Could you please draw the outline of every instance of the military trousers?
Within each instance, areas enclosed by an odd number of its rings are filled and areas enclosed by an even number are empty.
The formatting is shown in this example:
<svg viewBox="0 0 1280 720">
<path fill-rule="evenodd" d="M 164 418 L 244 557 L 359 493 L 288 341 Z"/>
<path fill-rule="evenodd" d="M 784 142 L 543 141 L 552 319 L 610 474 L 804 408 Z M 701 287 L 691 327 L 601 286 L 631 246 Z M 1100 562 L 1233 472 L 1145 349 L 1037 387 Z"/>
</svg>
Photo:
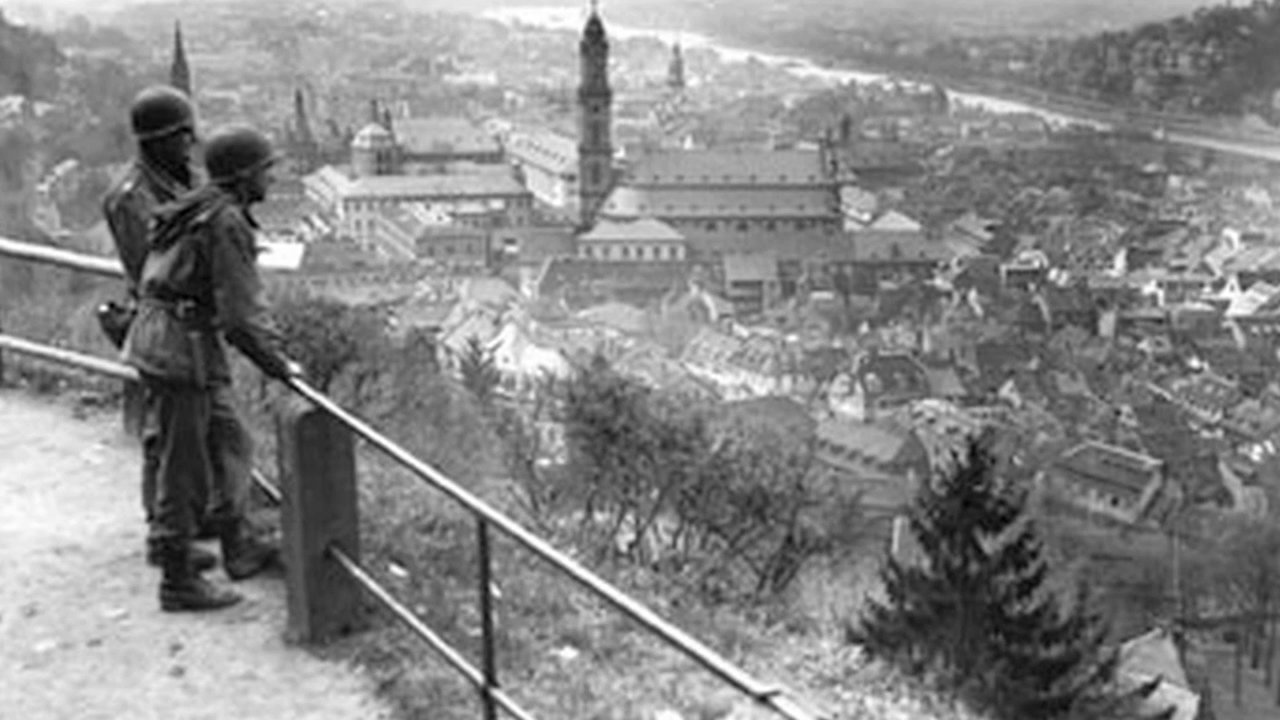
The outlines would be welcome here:
<svg viewBox="0 0 1280 720">
<path fill-rule="evenodd" d="M 202 516 L 217 526 L 228 527 L 245 521 L 253 451 L 252 440 L 239 418 L 231 401 L 230 385 L 202 387 L 145 377 L 150 450 L 144 450 L 144 456 L 153 457 L 155 490 L 149 521 L 149 542 L 162 546 L 174 547 L 191 542 Z"/>
</svg>

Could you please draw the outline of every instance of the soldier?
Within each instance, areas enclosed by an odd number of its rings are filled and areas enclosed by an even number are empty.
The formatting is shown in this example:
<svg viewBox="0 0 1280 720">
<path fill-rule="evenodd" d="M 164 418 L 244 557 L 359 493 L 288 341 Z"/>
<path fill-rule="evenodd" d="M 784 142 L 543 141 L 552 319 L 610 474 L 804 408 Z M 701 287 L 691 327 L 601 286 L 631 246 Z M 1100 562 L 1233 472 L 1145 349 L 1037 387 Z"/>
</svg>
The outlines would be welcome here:
<svg viewBox="0 0 1280 720">
<path fill-rule="evenodd" d="M 186 552 L 197 522 L 191 498 L 203 484 L 211 488 L 211 517 L 222 545 L 224 569 L 233 581 L 252 576 L 273 563 L 279 551 L 256 538 L 245 516 L 252 443 L 229 401 L 231 376 L 225 344 L 231 344 L 273 379 L 301 376 L 301 368 L 282 353 L 279 336 L 266 312 L 255 257 L 254 221 L 249 207 L 265 198 L 272 179 L 272 167 L 279 158 L 263 135 L 249 127 L 233 126 L 211 133 L 204 147 L 209 184 L 158 211 L 141 280 L 138 312 L 123 346 L 124 360 L 139 370 L 149 391 L 149 409 L 159 420 L 161 438 L 156 510 L 149 534 L 161 552 L 163 576 L 158 594 L 163 611 L 215 609 L 236 603 L 241 596 L 204 580 Z"/>
<path fill-rule="evenodd" d="M 128 295 L 125 305 L 109 303 L 98 312 L 104 331 L 115 345 L 120 346 L 136 308 L 137 291 L 148 244 L 148 234 L 155 209 L 162 204 L 171 202 L 194 187 L 197 179 L 191 165 L 192 150 L 196 142 L 194 108 L 185 94 L 168 86 L 151 86 L 138 93 L 130 108 L 131 128 L 137 143 L 136 159 L 123 178 L 108 192 L 103 201 L 104 214 L 125 271 Z M 141 438 L 143 452 L 142 501 L 147 522 L 153 520 L 158 456 L 158 432 L 153 419 L 143 416 Z M 202 569 L 212 568 L 217 562 L 214 555 L 193 545 L 190 550 L 194 563 Z M 159 565 L 159 551 L 149 542 L 146 557 L 151 565 Z M 193 498 L 202 516 L 207 492 L 201 487 Z"/>
</svg>

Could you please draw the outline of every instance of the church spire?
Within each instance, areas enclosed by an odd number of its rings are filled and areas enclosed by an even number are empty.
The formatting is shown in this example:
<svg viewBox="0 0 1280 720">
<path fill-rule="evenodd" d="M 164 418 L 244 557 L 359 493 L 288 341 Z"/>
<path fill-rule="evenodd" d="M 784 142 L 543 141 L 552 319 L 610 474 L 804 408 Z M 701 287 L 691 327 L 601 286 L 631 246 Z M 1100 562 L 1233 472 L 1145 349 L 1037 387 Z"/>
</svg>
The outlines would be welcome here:
<svg viewBox="0 0 1280 720">
<path fill-rule="evenodd" d="M 671 59 L 669 65 L 667 82 L 668 88 L 674 92 L 680 92 L 684 90 L 686 86 L 685 79 L 685 68 L 680 41 L 678 39 L 673 46 Z"/>
<path fill-rule="evenodd" d="M 173 57 L 170 72 L 170 85 L 181 90 L 189 96 L 192 96 L 191 77 L 184 47 L 180 22 L 175 21 Z"/>
<path fill-rule="evenodd" d="M 580 61 L 580 82 L 578 90 L 579 122 L 578 154 L 579 166 L 579 209 L 581 225 L 586 226 L 593 224 L 596 213 L 603 204 L 612 184 L 612 165 L 613 151 L 611 137 L 612 113 L 612 93 L 608 76 L 608 58 L 609 46 L 596 1 L 592 0 L 590 14 L 585 25 L 579 47 Z"/>
<path fill-rule="evenodd" d="M 302 88 L 295 89 L 294 106 L 294 111 L 295 129 L 296 136 L 301 143 L 310 144 L 314 142 L 314 136 L 311 129 L 306 107 L 305 99 Z"/>
</svg>

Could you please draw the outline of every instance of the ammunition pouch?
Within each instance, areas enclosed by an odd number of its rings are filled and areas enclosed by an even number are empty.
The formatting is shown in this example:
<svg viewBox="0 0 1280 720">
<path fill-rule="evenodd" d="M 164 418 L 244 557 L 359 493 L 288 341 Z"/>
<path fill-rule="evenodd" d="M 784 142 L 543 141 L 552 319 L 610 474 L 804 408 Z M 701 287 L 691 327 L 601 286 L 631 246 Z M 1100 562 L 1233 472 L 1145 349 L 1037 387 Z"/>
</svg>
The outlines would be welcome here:
<svg viewBox="0 0 1280 720">
<path fill-rule="evenodd" d="M 111 343 L 117 348 L 121 348 L 131 325 L 137 313 L 136 305 L 131 303 L 127 305 L 113 301 L 109 301 L 97 307 L 95 312 L 100 328 Z"/>
</svg>

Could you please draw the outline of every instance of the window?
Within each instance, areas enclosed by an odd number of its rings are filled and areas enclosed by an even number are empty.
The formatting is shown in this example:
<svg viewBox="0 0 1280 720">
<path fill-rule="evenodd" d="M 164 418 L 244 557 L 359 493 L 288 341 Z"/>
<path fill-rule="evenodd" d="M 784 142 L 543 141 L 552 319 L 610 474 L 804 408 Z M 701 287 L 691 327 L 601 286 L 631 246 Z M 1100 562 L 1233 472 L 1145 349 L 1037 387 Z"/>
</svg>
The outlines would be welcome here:
<svg viewBox="0 0 1280 720">
<path fill-rule="evenodd" d="M 738 232 L 747 232 L 749 229 L 749 223 L 746 221 L 739 221 L 737 225 Z"/>
<path fill-rule="evenodd" d="M 621 257 L 624 259 L 630 259 L 630 248 L 624 245 L 621 249 Z"/>
<path fill-rule="evenodd" d="M 776 231 L 777 227 L 777 223 L 773 220 L 767 220 L 765 223 L 765 229 L 769 231 Z"/>
<path fill-rule="evenodd" d="M 718 229 L 718 224 L 714 221 L 708 221 L 706 224 L 706 230 L 709 232 L 716 232 Z"/>
</svg>

